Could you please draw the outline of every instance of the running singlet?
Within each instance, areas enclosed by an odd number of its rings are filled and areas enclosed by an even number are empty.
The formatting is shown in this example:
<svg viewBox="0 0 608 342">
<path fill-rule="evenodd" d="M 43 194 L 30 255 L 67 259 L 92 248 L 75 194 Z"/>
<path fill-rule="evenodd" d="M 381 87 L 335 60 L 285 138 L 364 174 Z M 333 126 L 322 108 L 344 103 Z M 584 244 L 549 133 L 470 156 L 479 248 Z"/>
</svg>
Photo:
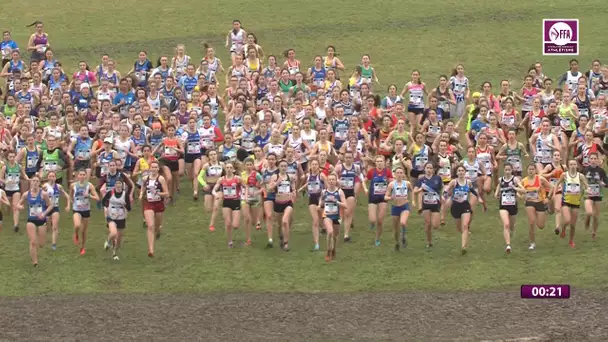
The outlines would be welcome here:
<svg viewBox="0 0 608 342">
<path fill-rule="evenodd" d="M 338 202 L 340 199 L 340 193 L 338 188 L 334 191 L 329 191 L 327 188 L 323 193 L 324 212 L 327 218 L 339 218 L 339 207 Z"/>
<path fill-rule="evenodd" d="M 598 166 L 594 167 L 588 165 L 583 171 L 588 183 L 587 194 L 589 198 L 602 198 L 601 190 L 602 182 L 604 186 L 608 185 L 608 178 L 606 174 L 605 170 Z"/>
<path fill-rule="evenodd" d="M 574 176 L 570 176 L 570 172 L 566 172 L 565 175 L 563 187 L 562 191 L 563 193 L 562 201 L 567 204 L 579 206 L 581 202 L 582 192 L 580 181 L 580 173 L 577 172 Z"/>
<path fill-rule="evenodd" d="M 347 169 L 343 163 L 341 169 L 341 173 L 339 176 L 340 185 L 341 189 L 346 190 L 353 190 L 357 179 L 357 169 L 355 165 L 353 164 L 350 169 Z"/>
<path fill-rule="evenodd" d="M 443 182 L 439 176 L 434 175 L 429 178 L 425 176 L 419 178 L 418 182 L 416 187 L 423 189 L 422 201 L 423 205 L 428 205 L 432 206 L 440 204 L 440 195 L 442 191 Z"/>
<path fill-rule="evenodd" d="M 320 194 L 323 188 L 323 183 L 320 177 L 320 175 L 321 174 L 317 175 L 310 174 L 308 178 L 307 191 L 310 196 L 316 195 Z"/>
<path fill-rule="evenodd" d="M 453 202 L 458 203 L 463 203 L 468 201 L 468 196 L 471 191 L 471 187 L 469 185 L 469 181 L 465 179 L 465 184 L 460 184 L 459 180 L 456 180 L 456 182 L 454 188 L 452 192 L 452 198 Z"/>
<path fill-rule="evenodd" d="M 543 201 L 545 197 L 545 192 L 541 188 L 541 182 L 539 176 L 534 176 L 532 181 L 527 177 L 522 181 L 522 185 L 526 191 L 525 198 L 526 201 L 537 202 Z"/>
<path fill-rule="evenodd" d="M 514 176 L 510 176 L 512 177 L 508 180 L 504 177 L 499 178 L 499 186 L 500 192 L 499 196 L 500 203 L 500 207 L 504 207 L 515 206 L 517 205 L 517 194 L 515 188 Z"/>
<path fill-rule="evenodd" d="M 89 191 L 90 191 L 88 182 L 85 186 L 75 182 L 72 186 L 73 188 L 73 202 L 72 207 L 73 211 L 77 212 L 90 211 Z"/>
<path fill-rule="evenodd" d="M 225 200 L 235 200 L 241 198 L 241 183 L 238 178 L 233 176 L 231 179 L 224 178 L 221 182 L 223 196 Z"/>
</svg>

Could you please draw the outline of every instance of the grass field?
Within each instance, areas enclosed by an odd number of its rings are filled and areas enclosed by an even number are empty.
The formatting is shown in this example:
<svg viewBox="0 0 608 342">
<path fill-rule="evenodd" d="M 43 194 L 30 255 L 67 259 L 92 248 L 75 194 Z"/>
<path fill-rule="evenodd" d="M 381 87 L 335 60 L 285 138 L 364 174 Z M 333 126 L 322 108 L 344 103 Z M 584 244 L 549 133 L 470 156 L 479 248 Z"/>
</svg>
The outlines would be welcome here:
<svg viewBox="0 0 608 342">
<path fill-rule="evenodd" d="M 545 230 L 537 233 L 537 251 L 527 252 L 527 228 L 521 213 L 513 242 L 514 254 L 505 257 L 501 227 L 494 201 L 487 214 L 478 215 L 473 223 L 471 249 L 466 257 L 459 256 L 460 237 L 449 222 L 436 233 L 436 245 L 432 252 L 425 252 L 421 217 L 413 213 L 409 226 L 409 248 L 399 253 L 393 252 L 390 232 L 384 235 L 381 247 L 373 247 L 373 234 L 368 228 L 365 202 L 358 207 L 352 245 L 339 245 L 337 262 L 325 264 L 322 253 L 309 252 L 312 243 L 307 210 L 301 201 L 297 204 L 294 232 L 289 244 L 293 251 L 264 250 L 265 234 L 257 232 L 252 248 L 226 249 L 224 232 L 209 233 L 201 204 L 191 202 L 189 189 L 185 183 L 177 205 L 168 209 L 163 237 L 159 240 L 155 260 L 147 259 L 145 236 L 137 206 L 130 218 L 120 262 L 113 262 L 101 247 L 106 232 L 102 215 L 95 213 L 91 227 L 87 255 L 81 258 L 71 242 L 71 215 L 62 213 L 60 242 L 56 253 L 47 247 L 42 251 L 39 270 L 32 269 L 27 249 L 27 236 L 22 232 L 15 235 L 7 224 L 0 234 L 0 273 L 5 280 L 0 285 L 0 295 L 15 296 L 53 293 L 148 292 L 280 291 L 289 292 L 420 291 L 476 291 L 494 289 L 514 290 L 524 283 L 568 283 L 577 288 L 606 289 L 608 261 L 605 255 L 608 233 L 601 228 L 596 243 L 580 228 L 575 251 L 552 233 L 553 218 Z M 517 87 L 528 67 L 536 61 L 544 62 L 546 75 L 557 77 L 566 70 L 568 57 L 543 57 L 541 49 L 541 24 L 543 18 L 571 17 L 580 19 L 581 65 L 587 68 L 608 43 L 607 24 L 598 8 L 600 1 L 577 3 L 563 0 L 522 2 L 515 5 L 507 2 L 443 1 L 441 5 L 431 2 L 378 0 L 374 2 L 336 0 L 329 3 L 300 3 L 283 0 L 245 5 L 233 0 L 207 2 L 181 1 L 177 5 L 151 0 L 142 7 L 141 2 L 109 0 L 103 4 L 20 1 L 9 0 L 4 7 L 12 10 L 0 12 L 1 28 L 12 30 L 14 39 L 24 48 L 30 33 L 23 27 L 38 18 L 44 21 L 57 57 L 71 70 L 83 59 L 96 66 L 102 53 L 107 53 L 117 60 L 119 71 L 127 72 L 140 49 L 146 49 L 154 62 L 161 53 L 171 55 L 176 43 L 186 44 L 189 55 L 196 59 L 202 56 L 201 41 L 211 42 L 225 63 L 230 60 L 222 44 L 233 19 L 240 18 L 245 29 L 255 33 L 267 53 L 279 54 L 287 48 L 294 47 L 304 65 L 331 44 L 335 45 L 347 69 L 352 69 L 364 53 L 370 53 L 383 89 L 390 83 L 401 85 L 408 81 L 411 69 L 419 69 L 428 85 L 435 86 L 438 75 L 446 73 L 457 63 L 463 63 L 475 88 L 488 79 L 495 85 L 505 77 Z"/>
</svg>

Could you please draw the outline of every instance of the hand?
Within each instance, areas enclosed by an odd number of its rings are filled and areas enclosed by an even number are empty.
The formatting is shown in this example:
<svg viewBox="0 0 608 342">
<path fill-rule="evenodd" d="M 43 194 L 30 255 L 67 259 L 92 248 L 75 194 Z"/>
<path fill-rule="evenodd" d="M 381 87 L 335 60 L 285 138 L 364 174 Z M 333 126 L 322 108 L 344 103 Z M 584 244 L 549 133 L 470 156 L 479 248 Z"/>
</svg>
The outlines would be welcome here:
<svg viewBox="0 0 608 342">
<path fill-rule="evenodd" d="M 65 212 L 68 213 L 69 213 L 70 209 L 70 207 L 68 206 L 65 207 Z"/>
<path fill-rule="evenodd" d="M 44 220 L 45 218 L 45 217 L 44 213 L 41 213 L 37 215 L 38 219 L 40 220 Z"/>
</svg>

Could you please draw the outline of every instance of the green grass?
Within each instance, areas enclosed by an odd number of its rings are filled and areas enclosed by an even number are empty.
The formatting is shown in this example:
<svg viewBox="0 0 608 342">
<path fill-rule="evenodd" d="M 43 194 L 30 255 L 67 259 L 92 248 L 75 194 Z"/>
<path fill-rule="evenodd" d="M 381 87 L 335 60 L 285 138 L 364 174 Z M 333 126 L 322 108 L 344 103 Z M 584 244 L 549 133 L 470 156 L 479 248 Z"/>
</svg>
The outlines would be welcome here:
<svg viewBox="0 0 608 342">
<path fill-rule="evenodd" d="M 155 260 L 146 258 L 146 239 L 136 207 L 130 219 L 121 261 L 116 263 L 101 249 L 106 230 L 101 215 L 95 212 L 91 228 L 87 256 L 79 258 L 77 248 L 71 244 L 71 220 L 63 212 L 59 250 L 53 254 L 47 246 L 41 253 L 40 269 L 31 268 L 25 233 L 14 234 L 7 224 L 0 234 L 0 273 L 5 280 L 0 285 L 0 295 L 29 295 L 51 293 L 260 291 L 340 292 L 361 291 L 433 291 L 511 289 L 525 283 L 570 283 L 576 287 L 605 288 L 608 263 L 605 253 L 606 233 L 601 230 L 596 244 L 580 228 L 575 251 L 552 233 L 553 220 L 537 236 L 538 250 L 527 252 L 527 236 L 522 207 L 511 256 L 505 256 L 501 227 L 494 200 L 488 213 L 478 215 L 474 221 L 470 253 L 465 258 L 459 255 L 460 237 L 450 223 L 436 232 L 436 248 L 431 252 L 425 252 L 420 216 L 413 214 L 409 226 L 410 247 L 400 253 L 393 252 L 390 233 L 384 235 L 382 247 L 373 247 L 373 233 L 367 228 L 366 205 L 358 206 L 353 245 L 340 245 L 336 262 L 325 264 L 322 253 L 312 253 L 308 212 L 301 201 L 297 204 L 295 232 L 290 242 L 292 251 L 264 250 L 265 234 L 257 232 L 253 248 L 226 249 L 224 232 L 209 233 L 201 203 L 190 202 L 186 184 L 177 207 L 168 208 L 164 234 L 158 245 Z M 268 53 L 279 54 L 290 46 L 297 50 L 299 59 L 306 65 L 329 44 L 335 45 L 348 70 L 357 65 L 363 53 L 370 53 L 384 91 L 388 83 L 405 84 L 412 69 L 419 69 L 429 86 L 436 86 L 436 78 L 459 63 L 465 63 L 466 73 L 476 88 L 486 79 L 495 84 L 505 77 L 517 87 L 530 64 L 541 60 L 549 77 L 557 77 L 566 70 L 568 57 L 543 57 L 541 49 L 541 24 L 543 18 L 576 17 L 581 19 L 581 63 L 583 71 L 608 43 L 607 28 L 597 2 L 573 3 L 566 0 L 525 2 L 515 5 L 505 2 L 443 1 L 441 5 L 431 2 L 378 0 L 374 2 L 336 0 L 329 3 L 303 3 L 281 0 L 245 6 L 234 0 L 208 2 L 181 1 L 176 5 L 156 0 L 149 0 L 145 7 L 135 1 L 110 1 L 103 4 L 19 1 L 10 0 L 4 7 L 12 10 L 0 12 L 0 20 L 24 49 L 29 33 L 24 26 L 36 19 L 43 20 L 57 56 L 68 70 L 73 70 L 79 60 L 87 60 L 91 66 L 98 64 L 101 53 L 110 53 L 123 73 L 129 70 L 139 49 L 146 49 L 154 62 L 161 53 L 171 55 L 175 44 L 186 43 L 188 54 L 197 59 L 202 55 L 202 40 L 212 43 L 225 64 L 230 59 L 222 45 L 233 18 L 241 19 L 245 28 L 257 34 L 260 43 Z M 285 15 L 285 20 L 276 20 L 277 15 Z M 11 217 L 5 213 L 5 223 Z"/>
</svg>

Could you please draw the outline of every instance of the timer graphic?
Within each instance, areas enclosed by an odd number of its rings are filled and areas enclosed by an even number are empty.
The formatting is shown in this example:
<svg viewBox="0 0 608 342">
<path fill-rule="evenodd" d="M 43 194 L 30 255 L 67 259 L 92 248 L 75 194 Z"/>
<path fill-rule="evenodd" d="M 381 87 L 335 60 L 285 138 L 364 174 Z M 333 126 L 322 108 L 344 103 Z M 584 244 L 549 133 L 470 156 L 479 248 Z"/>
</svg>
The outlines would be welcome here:
<svg viewBox="0 0 608 342">
<path fill-rule="evenodd" d="M 521 285 L 521 298 L 526 299 L 566 299 L 570 298 L 570 285 Z"/>
</svg>

